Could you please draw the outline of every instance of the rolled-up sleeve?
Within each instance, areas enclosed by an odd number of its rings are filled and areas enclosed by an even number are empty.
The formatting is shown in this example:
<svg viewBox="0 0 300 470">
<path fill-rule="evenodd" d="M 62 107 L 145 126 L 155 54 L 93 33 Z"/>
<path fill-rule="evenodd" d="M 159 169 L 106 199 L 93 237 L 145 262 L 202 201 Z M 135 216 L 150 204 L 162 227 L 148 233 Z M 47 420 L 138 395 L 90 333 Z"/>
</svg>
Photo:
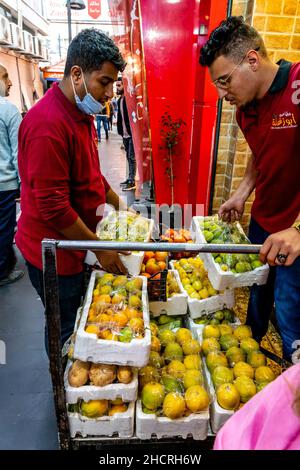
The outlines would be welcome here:
<svg viewBox="0 0 300 470">
<path fill-rule="evenodd" d="M 37 209 L 42 219 L 52 226 L 57 230 L 62 230 L 72 225 L 79 216 L 71 206 L 70 199 L 70 165 L 67 145 L 64 147 L 61 142 L 51 137 L 44 136 L 29 140 L 28 145 L 28 152 L 30 152 L 30 158 L 28 158 L 28 165 L 27 170 L 29 183 L 31 187 Z"/>
</svg>

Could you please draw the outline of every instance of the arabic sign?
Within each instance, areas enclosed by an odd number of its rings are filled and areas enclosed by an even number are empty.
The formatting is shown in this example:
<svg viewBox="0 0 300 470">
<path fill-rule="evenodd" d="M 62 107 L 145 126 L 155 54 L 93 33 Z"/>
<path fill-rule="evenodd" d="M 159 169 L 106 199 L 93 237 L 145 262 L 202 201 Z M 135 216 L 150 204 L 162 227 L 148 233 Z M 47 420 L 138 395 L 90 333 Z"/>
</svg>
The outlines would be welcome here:
<svg viewBox="0 0 300 470">
<path fill-rule="evenodd" d="M 109 19 L 109 16 L 107 2 L 102 2 L 102 5 L 100 0 L 85 0 L 86 8 L 82 10 L 76 10 L 72 9 L 72 19 L 75 20 L 84 22 L 87 21 L 99 21 L 100 15 L 102 19 Z M 55 21 L 67 21 L 67 13 L 66 0 L 47 0 L 47 16 L 48 20 Z"/>
<path fill-rule="evenodd" d="M 91 18 L 96 19 L 101 15 L 101 0 L 88 0 L 88 13 Z"/>
</svg>

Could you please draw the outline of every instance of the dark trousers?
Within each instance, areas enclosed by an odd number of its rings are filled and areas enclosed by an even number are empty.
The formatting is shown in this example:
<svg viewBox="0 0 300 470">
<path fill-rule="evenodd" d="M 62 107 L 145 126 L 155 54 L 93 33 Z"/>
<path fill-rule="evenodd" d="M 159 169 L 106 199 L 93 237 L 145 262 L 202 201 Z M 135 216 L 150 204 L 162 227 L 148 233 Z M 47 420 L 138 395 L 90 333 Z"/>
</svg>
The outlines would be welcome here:
<svg viewBox="0 0 300 470">
<path fill-rule="evenodd" d="M 103 124 L 106 136 L 106 139 L 108 139 L 108 117 L 105 115 L 98 115 L 96 116 L 97 128 L 98 139 L 100 142 L 101 138 L 101 124 Z"/>
<path fill-rule="evenodd" d="M 19 190 L 12 190 L 8 191 L 0 191 L 0 280 L 6 278 L 14 268 L 16 263 L 16 258 L 13 247 L 14 232 L 16 223 L 16 202 L 15 200 L 19 193 Z"/>
<path fill-rule="evenodd" d="M 135 179 L 136 171 L 136 163 L 134 149 L 133 145 L 133 141 L 131 137 L 127 137 L 129 138 L 123 138 L 123 142 L 126 154 L 126 156 L 128 163 L 129 173 L 128 178 L 129 182 L 134 183 Z"/>
<path fill-rule="evenodd" d="M 73 332 L 77 310 L 81 303 L 82 297 L 84 293 L 84 273 L 82 272 L 78 274 L 66 276 L 58 276 L 59 294 L 59 301 L 61 324 L 61 346 L 63 346 L 66 340 L 70 337 Z M 35 288 L 43 303 L 45 306 L 44 299 L 43 272 L 34 266 L 27 262 L 27 266 L 30 279 L 33 286 Z M 48 354 L 48 336 L 47 325 L 45 325 L 45 346 Z"/>
<path fill-rule="evenodd" d="M 287 267 L 281 266 L 271 267 L 266 285 L 259 286 L 255 285 L 251 287 L 246 323 L 251 326 L 254 338 L 260 341 L 267 331 L 269 319 L 275 302 L 275 308 L 276 318 L 283 345 L 283 355 L 287 360 L 291 360 L 291 356 L 293 352 L 297 347 L 297 342 L 300 338 L 300 257 L 298 257 L 292 265 Z M 249 238 L 253 244 L 262 244 L 270 234 L 256 223 L 252 218 L 249 229 Z"/>
</svg>

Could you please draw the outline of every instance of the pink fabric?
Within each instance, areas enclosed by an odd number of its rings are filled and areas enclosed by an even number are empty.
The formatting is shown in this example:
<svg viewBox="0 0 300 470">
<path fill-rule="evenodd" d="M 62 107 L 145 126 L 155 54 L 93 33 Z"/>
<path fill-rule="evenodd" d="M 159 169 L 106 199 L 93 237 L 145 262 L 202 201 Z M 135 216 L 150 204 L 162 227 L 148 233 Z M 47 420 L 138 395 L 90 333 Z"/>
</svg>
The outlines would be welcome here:
<svg viewBox="0 0 300 470">
<path fill-rule="evenodd" d="M 231 417 L 217 434 L 214 446 L 214 450 L 300 450 L 300 417 L 295 415 L 292 406 L 294 401 L 296 388 L 300 386 L 300 363 L 290 368 L 256 395 Z"/>
</svg>

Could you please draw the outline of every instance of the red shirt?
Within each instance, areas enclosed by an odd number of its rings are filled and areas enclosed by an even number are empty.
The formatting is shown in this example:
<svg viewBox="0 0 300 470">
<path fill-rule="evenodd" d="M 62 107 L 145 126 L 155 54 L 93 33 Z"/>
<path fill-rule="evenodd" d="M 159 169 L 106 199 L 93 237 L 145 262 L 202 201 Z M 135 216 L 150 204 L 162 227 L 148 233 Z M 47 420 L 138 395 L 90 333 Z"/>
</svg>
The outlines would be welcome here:
<svg viewBox="0 0 300 470">
<path fill-rule="evenodd" d="M 66 239 L 59 231 L 71 226 L 79 216 L 93 232 L 101 217 L 98 205 L 105 204 L 106 194 L 110 187 L 101 173 L 100 169 L 96 131 L 93 117 L 83 113 L 65 97 L 56 83 L 46 94 L 27 114 L 23 120 L 19 132 L 19 149 L 18 160 L 21 183 L 21 211 L 16 238 L 16 242 L 25 259 L 38 268 L 42 270 L 42 261 L 41 242 L 43 238 Z M 82 271 L 85 252 L 79 251 L 57 250 L 57 266 L 59 275 L 71 275 Z"/>
<path fill-rule="evenodd" d="M 300 94 L 299 89 L 300 83 L 294 83 L 300 80 L 300 63 L 292 64 L 286 61 L 280 61 L 280 66 L 276 76 L 270 88 L 264 97 L 260 100 L 252 103 L 244 109 L 237 109 L 237 121 L 254 155 L 254 163 L 257 173 L 255 199 L 252 208 L 252 216 L 264 230 L 270 233 L 274 233 L 290 227 L 295 220 L 300 210 Z"/>
</svg>

